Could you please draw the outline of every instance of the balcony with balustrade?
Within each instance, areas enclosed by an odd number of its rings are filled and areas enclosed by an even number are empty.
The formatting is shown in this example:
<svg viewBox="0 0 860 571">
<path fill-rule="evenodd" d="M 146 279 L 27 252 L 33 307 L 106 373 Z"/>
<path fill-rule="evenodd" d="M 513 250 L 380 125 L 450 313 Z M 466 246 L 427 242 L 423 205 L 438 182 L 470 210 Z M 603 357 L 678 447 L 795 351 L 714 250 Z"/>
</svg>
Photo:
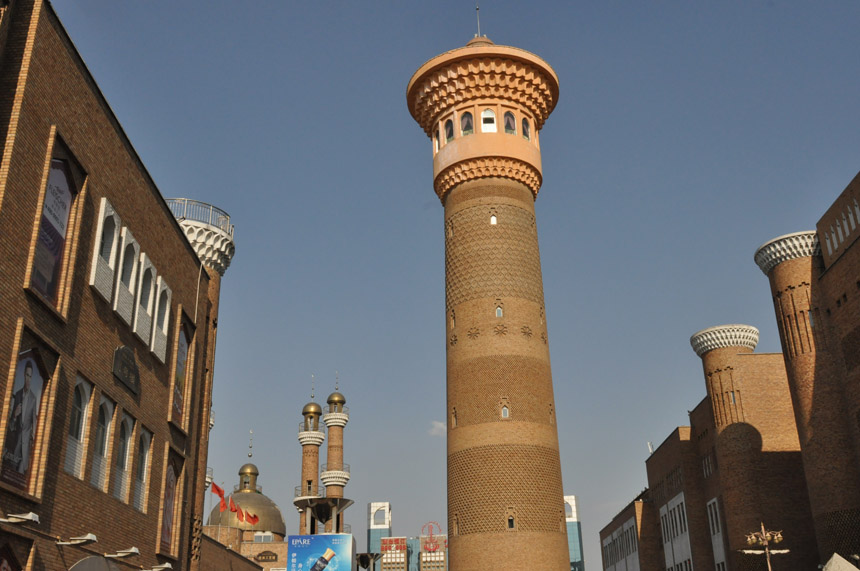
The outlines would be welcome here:
<svg viewBox="0 0 860 571">
<path fill-rule="evenodd" d="M 229 266 L 235 252 L 234 233 L 234 226 L 231 222 L 230 217 L 226 212 L 212 205 L 199 201 L 183 198 L 170 198 L 165 200 L 171 211 L 181 226 L 186 237 L 203 263 L 219 272 L 222 276 Z"/>
</svg>

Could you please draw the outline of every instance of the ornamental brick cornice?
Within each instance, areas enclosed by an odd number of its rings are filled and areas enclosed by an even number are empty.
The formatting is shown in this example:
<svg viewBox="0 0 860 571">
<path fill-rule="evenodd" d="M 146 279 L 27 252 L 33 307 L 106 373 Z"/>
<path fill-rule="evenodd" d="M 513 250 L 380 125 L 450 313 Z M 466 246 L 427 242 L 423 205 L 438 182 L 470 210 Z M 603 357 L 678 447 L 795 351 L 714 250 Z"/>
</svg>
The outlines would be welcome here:
<svg viewBox="0 0 860 571">
<path fill-rule="evenodd" d="M 323 416 L 323 421 L 327 427 L 331 428 L 333 426 L 345 427 L 349 419 L 349 415 L 346 413 L 328 413 Z"/>
<path fill-rule="evenodd" d="M 773 268 L 786 261 L 798 258 L 815 256 L 821 254 L 821 250 L 817 232 L 813 231 L 804 231 L 781 236 L 767 242 L 758 248 L 754 256 L 755 261 L 765 275 L 768 275 Z"/>
<path fill-rule="evenodd" d="M 699 357 L 712 350 L 729 347 L 743 347 L 754 350 L 759 340 L 759 332 L 757 328 L 748 325 L 738 324 L 729 324 L 705 329 L 693 334 L 690 339 L 691 346 Z"/>
<path fill-rule="evenodd" d="M 533 115 L 536 129 L 540 130 L 557 102 L 559 90 L 558 80 L 552 68 L 538 56 L 514 47 L 490 45 L 486 46 L 458 48 L 429 60 L 415 73 L 407 89 L 407 97 L 410 113 L 430 137 L 433 132 L 438 118 L 447 111 L 465 102 L 483 99 L 506 101 L 526 109 Z"/>
<path fill-rule="evenodd" d="M 320 478 L 325 487 L 334 486 L 338 486 L 342 487 L 346 486 L 350 478 L 350 473 L 345 471 L 334 470 L 330 471 L 321 472 Z"/>
<path fill-rule="evenodd" d="M 298 434 L 298 440 L 302 446 L 308 445 L 317 446 L 321 445 L 325 438 L 325 434 L 321 431 L 300 431 Z"/>
<path fill-rule="evenodd" d="M 516 159 L 505 157 L 477 157 L 456 163 L 439 173 L 434 182 L 435 191 L 443 203 L 448 192 L 456 185 L 472 180 L 489 177 L 498 177 L 511 179 L 520 182 L 529 188 L 536 198 L 542 183 L 542 177 L 540 171 L 528 163 Z"/>
<path fill-rule="evenodd" d="M 222 276 L 230 264 L 235 252 L 235 245 L 232 235 L 217 227 L 194 220 L 187 219 L 179 221 L 186 237 L 194 249 L 203 264 L 214 269 Z"/>
</svg>

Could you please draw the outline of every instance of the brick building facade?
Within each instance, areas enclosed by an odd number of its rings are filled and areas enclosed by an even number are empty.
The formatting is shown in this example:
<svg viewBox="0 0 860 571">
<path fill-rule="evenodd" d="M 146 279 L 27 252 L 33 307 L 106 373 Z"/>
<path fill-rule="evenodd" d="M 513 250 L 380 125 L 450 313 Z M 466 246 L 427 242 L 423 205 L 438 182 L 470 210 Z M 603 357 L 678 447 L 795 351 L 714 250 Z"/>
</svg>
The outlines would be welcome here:
<svg viewBox="0 0 860 571">
<path fill-rule="evenodd" d="M 232 227 L 226 214 L 205 204 L 163 199 L 48 2 L 41 0 L 13 0 L 0 5 L 0 290 L 0 519 L 0 557 L 13 569 L 84 569 L 109 565 L 103 555 L 125 552 L 126 558 L 110 558 L 110 566 L 143 569 L 170 564 L 174 569 L 198 569 L 220 280 L 233 254 Z M 180 225 L 172 210 L 181 209 L 185 218 Z"/>
<path fill-rule="evenodd" d="M 647 488 L 616 515 L 609 524 L 600 531 L 600 539 L 603 568 L 608 571 L 637 571 L 658 570 L 663 568 L 663 562 L 657 516 Z"/>
<path fill-rule="evenodd" d="M 690 425 L 676 428 L 645 461 L 649 492 L 639 500 L 649 505 L 657 519 L 650 520 L 655 529 L 644 531 L 652 537 L 644 547 L 657 553 L 659 567 L 645 567 L 678 571 L 706 569 L 742 571 L 763 568 L 763 555 L 747 552 L 746 535 L 758 529 L 761 522 L 782 532 L 785 540 L 779 547 L 790 551 L 790 557 L 773 556 L 774 570 L 811 569 L 818 563 L 799 445 L 782 356 L 778 354 L 754 354 L 759 331 L 747 325 L 724 325 L 703 330 L 691 336 L 691 346 L 702 359 L 707 395 L 689 414 Z M 604 569 L 616 569 L 614 561 L 604 552 Z M 605 528 L 607 535 L 615 529 L 611 524 Z"/>
<path fill-rule="evenodd" d="M 691 337 L 691 344 L 702 360 L 708 396 L 690 413 L 690 427 L 679 427 L 646 462 L 651 500 L 660 516 L 663 568 L 678 570 L 675 554 L 682 553 L 681 570 L 688 554 L 692 568 L 742 570 L 762 567 L 761 556 L 744 553 L 746 536 L 762 524 L 783 532 L 784 541 L 778 547 L 789 552 L 773 556 L 773 569 L 808 569 L 829 560 L 835 552 L 847 559 L 860 551 L 860 317 L 860 249 L 855 244 L 860 232 L 860 174 L 854 178 L 817 223 L 816 230 L 780 236 L 762 245 L 755 253 L 755 261 L 768 278 L 782 347 L 782 354 L 753 354 L 759 333 L 750 326 L 730 325 L 706 329 Z M 614 568 L 604 549 L 604 569 Z"/>
</svg>

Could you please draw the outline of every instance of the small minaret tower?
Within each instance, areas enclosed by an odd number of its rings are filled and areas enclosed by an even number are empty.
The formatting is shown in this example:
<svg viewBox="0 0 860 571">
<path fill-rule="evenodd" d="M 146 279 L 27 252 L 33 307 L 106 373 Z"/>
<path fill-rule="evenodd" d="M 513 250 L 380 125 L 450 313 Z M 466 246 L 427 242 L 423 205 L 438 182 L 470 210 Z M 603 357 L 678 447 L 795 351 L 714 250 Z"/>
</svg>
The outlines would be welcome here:
<svg viewBox="0 0 860 571">
<path fill-rule="evenodd" d="M 338 387 L 336 382 L 335 392 L 328 396 L 326 414 L 322 417 L 329 434 L 326 463 L 322 467 L 321 479 L 326 488 L 326 498 L 344 498 L 344 487 L 345 487 L 350 478 L 349 466 L 343 462 L 343 445 L 344 429 L 349 419 L 345 396 L 338 392 Z M 326 532 L 343 533 L 343 518 L 340 512 L 326 524 Z"/>
<path fill-rule="evenodd" d="M 433 156 L 434 189 L 444 208 L 447 377 L 447 450 L 449 563 L 451 571 L 530 569 L 561 571 L 569 568 L 560 461 L 534 203 L 542 182 L 539 132 L 558 101 L 559 85 L 555 71 L 540 57 L 519 48 L 497 45 L 484 36 L 477 36 L 466 45 L 432 58 L 413 75 L 407 87 L 408 110 L 430 139 Z"/>
<path fill-rule="evenodd" d="M 314 401 L 314 396 L 312 390 L 311 400 L 302 410 L 303 420 L 299 426 L 298 440 L 302 446 L 302 477 L 301 484 L 295 489 L 294 502 L 299 512 L 299 534 L 304 535 L 318 533 L 315 527 L 316 521 L 307 508 L 307 499 L 320 497 L 318 473 L 319 469 L 319 449 L 325 438 L 320 422 L 322 407 Z"/>
</svg>

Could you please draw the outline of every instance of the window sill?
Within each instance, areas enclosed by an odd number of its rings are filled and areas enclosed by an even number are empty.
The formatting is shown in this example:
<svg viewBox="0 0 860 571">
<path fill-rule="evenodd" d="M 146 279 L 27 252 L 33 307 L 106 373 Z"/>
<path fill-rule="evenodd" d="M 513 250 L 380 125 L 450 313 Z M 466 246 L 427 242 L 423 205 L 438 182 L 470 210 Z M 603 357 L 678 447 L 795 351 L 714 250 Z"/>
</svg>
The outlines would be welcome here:
<svg viewBox="0 0 860 571">
<path fill-rule="evenodd" d="M 28 286 L 24 288 L 31 297 L 39 302 L 55 317 L 64 325 L 68 323 L 67 317 L 39 292 Z"/>
<path fill-rule="evenodd" d="M 0 481 L 0 490 L 8 491 L 18 496 L 36 504 L 42 504 L 42 499 L 36 496 L 31 495 L 29 492 L 25 492 L 15 487 L 4 482 Z"/>
<path fill-rule="evenodd" d="M 168 420 L 168 423 L 172 429 L 174 429 L 181 433 L 182 436 L 188 437 L 188 432 L 186 428 L 173 419 L 172 418 Z"/>
</svg>

